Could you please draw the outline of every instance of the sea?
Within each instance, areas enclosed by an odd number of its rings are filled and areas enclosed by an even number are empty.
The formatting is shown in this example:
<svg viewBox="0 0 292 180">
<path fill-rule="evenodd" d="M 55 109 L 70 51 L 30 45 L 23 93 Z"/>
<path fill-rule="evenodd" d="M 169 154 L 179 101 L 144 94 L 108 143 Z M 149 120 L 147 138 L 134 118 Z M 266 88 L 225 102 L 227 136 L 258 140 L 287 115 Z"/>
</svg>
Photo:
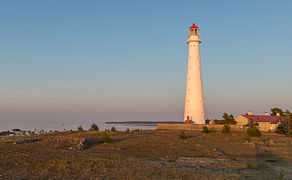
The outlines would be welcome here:
<svg viewBox="0 0 292 180">
<path fill-rule="evenodd" d="M 90 120 L 86 120 L 72 121 L 74 120 L 67 121 L 57 120 L 59 121 L 54 120 L 50 121 L 46 120 L 47 121 L 37 120 L 28 120 L 10 121 L 0 120 L 0 132 L 15 129 L 19 129 L 27 131 L 41 130 L 48 131 L 62 131 L 75 130 L 80 126 L 85 130 L 89 129 L 91 125 L 93 123 L 97 124 L 100 130 L 110 129 L 113 127 L 120 131 L 123 131 L 129 128 L 131 130 L 137 129 L 148 130 L 152 130 L 156 129 L 156 125 L 159 123 L 183 123 L 179 121 L 170 120 L 158 121 L 112 121 L 95 120 L 97 121 Z"/>
</svg>

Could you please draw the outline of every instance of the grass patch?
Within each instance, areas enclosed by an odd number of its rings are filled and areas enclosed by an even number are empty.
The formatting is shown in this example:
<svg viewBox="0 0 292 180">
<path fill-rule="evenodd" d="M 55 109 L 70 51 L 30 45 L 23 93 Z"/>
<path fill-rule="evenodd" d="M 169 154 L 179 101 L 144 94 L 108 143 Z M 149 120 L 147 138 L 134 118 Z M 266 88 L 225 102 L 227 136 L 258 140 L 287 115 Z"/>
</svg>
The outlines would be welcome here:
<svg viewBox="0 0 292 180">
<path fill-rule="evenodd" d="M 188 138 L 184 132 L 182 130 L 179 135 L 179 138 L 182 139 L 187 139 Z"/>
</svg>

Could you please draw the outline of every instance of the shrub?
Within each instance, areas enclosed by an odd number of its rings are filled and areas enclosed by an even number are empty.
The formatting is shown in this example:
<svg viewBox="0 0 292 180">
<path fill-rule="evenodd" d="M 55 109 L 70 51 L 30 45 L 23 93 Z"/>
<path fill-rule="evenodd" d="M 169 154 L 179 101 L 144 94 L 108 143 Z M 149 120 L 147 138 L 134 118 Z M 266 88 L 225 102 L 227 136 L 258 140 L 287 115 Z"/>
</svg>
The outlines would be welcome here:
<svg viewBox="0 0 292 180">
<path fill-rule="evenodd" d="M 176 162 L 175 158 L 172 156 L 168 157 L 168 160 L 166 161 L 171 162 Z"/>
<path fill-rule="evenodd" d="M 250 136 L 248 135 L 244 137 L 243 140 L 249 142 L 250 140 Z"/>
<path fill-rule="evenodd" d="M 221 132 L 224 134 L 229 134 L 230 133 L 230 129 L 231 129 L 229 125 L 227 124 L 226 123 L 223 127 Z"/>
<path fill-rule="evenodd" d="M 116 128 L 114 126 L 111 128 L 111 132 L 117 132 Z"/>
<path fill-rule="evenodd" d="M 276 133 L 281 134 L 287 134 L 288 132 L 288 125 L 285 123 L 280 123 L 277 127 L 275 131 Z"/>
<path fill-rule="evenodd" d="M 202 132 L 205 133 L 209 133 L 210 132 L 207 126 L 204 126 Z"/>
<path fill-rule="evenodd" d="M 187 139 L 187 137 L 183 131 L 181 131 L 179 135 L 180 139 Z"/>
<path fill-rule="evenodd" d="M 78 126 L 77 131 L 80 132 L 84 132 L 84 130 L 82 126 Z"/>
<path fill-rule="evenodd" d="M 99 143 L 111 143 L 112 141 L 112 140 L 107 132 L 103 132 L 101 135 L 101 138 L 99 139 Z"/>
<path fill-rule="evenodd" d="M 129 133 L 130 131 L 129 127 L 128 129 L 127 127 L 126 132 Z"/>
<path fill-rule="evenodd" d="M 94 123 L 93 123 L 90 128 L 89 130 L 92 131 L 99 131 L 99 127 Z"/>
<path fill-rule="evenodd" d="M 237 122 L 235 120 L 233 115 L 232 114 L 228 115 L 227 113 L 224 113 L 222 117 L 224 119 L 225 123 L 230 124 L 236 124 Z"/>
<path fill-rule="evenodd" d="M 257 136 L 257 137 L 261 136 L 261 133 L 259 129 L 255 127 L 249 127 L 247 130 L 247 134 L 250 136 Z"/>
<path fill-rule="evenodd" d="M 255 122 L 251 119 L 250 118 L 248 124 L 244 125 L 248 127 L 247 131 L 246 131 L 249 136 L 257 136 L 257 137 L 261 136 L 261 133 L 259 129 L 258 130 L 258 125 L 260 125 L 256 122 Z"/>
</svg>

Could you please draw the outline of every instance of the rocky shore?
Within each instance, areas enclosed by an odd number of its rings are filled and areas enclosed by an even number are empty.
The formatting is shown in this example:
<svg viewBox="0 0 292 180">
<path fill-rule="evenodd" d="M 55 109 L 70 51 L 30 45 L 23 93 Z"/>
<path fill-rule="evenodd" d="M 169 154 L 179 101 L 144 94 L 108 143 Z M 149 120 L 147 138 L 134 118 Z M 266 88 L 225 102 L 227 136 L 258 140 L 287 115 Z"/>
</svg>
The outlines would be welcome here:
<svg viewBox="0 0 292 180">
<path fill-rule="evenodd" d="M 14 137 L 27 136 L 34 135 L 49 134 L 54 133 L 59 131 L 47 131 L 34 129 L 33 131 L 27 130 L 23 130 L 15 128 L 15 129 L 4 131 L 0 132 L 0 138 L 10 137 Z"/>
</svg>

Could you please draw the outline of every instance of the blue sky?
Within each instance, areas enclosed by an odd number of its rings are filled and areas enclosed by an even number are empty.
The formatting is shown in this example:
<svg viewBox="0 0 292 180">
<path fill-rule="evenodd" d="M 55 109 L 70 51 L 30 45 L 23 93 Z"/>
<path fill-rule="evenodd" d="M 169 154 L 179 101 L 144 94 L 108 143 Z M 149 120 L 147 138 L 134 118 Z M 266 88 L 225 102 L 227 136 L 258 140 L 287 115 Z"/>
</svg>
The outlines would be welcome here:
<svg viewBox="0 0 292 180">
<path fill-rule="evenodd" d="M 194 21 L 199 27 L 202 40 L 201 49 L 201 58 L 206 112 L 207 118 L 220 118 L 224 111 L 236 115 L 250 111 L 261 114 L 275 106 L 292 110 L 291 78 L 292 56 L 292 32 L 292 1 L 251 0 L 241 1 L 153 1 L 61 1 L 57 0 L 43 1 L 36 0 L 18 1 L 0 1 L 0 64 L 0 122 L 6 120 L 23 120 L 40 119 L 50 121 L 63 119 L 70 120 L 82 119 L 103 120 L 182 120 L 183 116 L 187 62 L 187 31 Z"/>
</svg>

